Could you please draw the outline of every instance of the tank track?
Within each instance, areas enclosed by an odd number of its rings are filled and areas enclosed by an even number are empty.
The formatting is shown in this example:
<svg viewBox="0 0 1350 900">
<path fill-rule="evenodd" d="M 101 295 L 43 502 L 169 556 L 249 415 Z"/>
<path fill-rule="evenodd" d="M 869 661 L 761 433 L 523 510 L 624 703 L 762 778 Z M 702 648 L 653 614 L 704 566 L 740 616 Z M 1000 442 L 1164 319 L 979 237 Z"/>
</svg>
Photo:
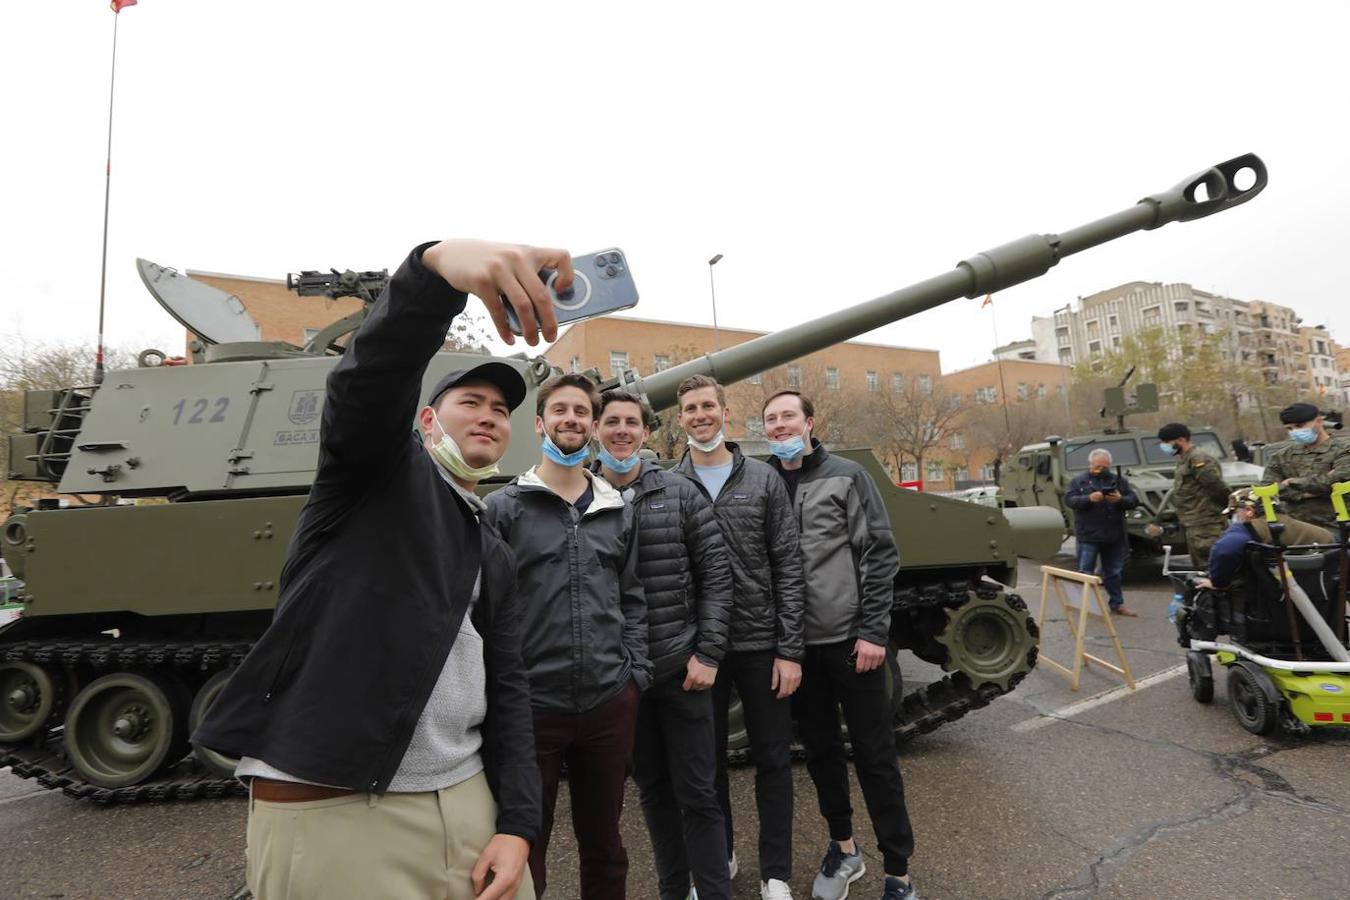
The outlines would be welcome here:
<svg viewBox="0 0 1350 900">
<path fill-rule="evenodd" d="M 1025 676 L 1021 673 L 1011 676 L 1006 689 L 997 683 L 985 683 L 975 687 L 967 673 L 956 671 L 936 681 L 905 694 L 892 724 L 897 747 L 989 705 L 994 699 L 1014 689 Z M 901 611 L 928 609 L 956 609 L 970 602 L 971 584 L 933 582 L 896 589 L 894 610 Z M 1015 611 L 1025 613 L 1028 609 L 1021 597 L 1002 588 L 986 584 L 973 589 L 979 594 L 990 597 L 1004 591 L 1009 606 Z M 750 750 L 740 749 L 728 753 L 728 762 L 739 765 L 750 762 Z M 1035 668 L 1037 649 L 1033 646 L 1027 653 L 1027 669 Z M 794 760 L 804 759 L 804 749 L 794 742 L 792 753 Z M 1028 622 L 1033 637 L 1037 634 L 1034 620 Z M 851 754 L 851 744 L 846 747 Z"/>
<path fill-rule="evenodd" d="M 45 788 L 61 791 L 68 796 L 107 805 L 126 803 L 177 801 L 243 796 L 247 793 L 238 780 L 204 774 L 190 756 L 137 785 L 111 789 L 85 782 L 66 757 L 59 729 L 54 722 L 45 735 L 20 745 L 0 745 L 0 767 L 9 766 L 16 776 L 32 779 Z M 9 661 L 25 661 L 103 674 L 114 671 L 135 670 L 167 670 L 201 675 L 241 663 L 251 646 L 250 641 L 140 641 L 102 637 L 83 640 L 51 640 L 18 642 L 0 646 L 0 658 Z"/>
</svg>

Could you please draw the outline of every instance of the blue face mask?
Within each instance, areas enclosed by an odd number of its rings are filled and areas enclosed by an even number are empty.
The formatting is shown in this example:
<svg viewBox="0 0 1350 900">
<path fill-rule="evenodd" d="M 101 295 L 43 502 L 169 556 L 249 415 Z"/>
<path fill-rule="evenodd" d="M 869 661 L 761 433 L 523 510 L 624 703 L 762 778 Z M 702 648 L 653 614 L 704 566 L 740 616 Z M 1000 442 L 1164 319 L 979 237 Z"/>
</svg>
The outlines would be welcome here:
<svg viewBox="0 0 1350 900">
<path fill-rule="evenodd" d="M 1178 452 L 1176 445 L 1169 443 L 1159 443 L 1159 449 L 1167 455 L 1172 456 L 1176 455 Z"/>
<path fill-rule="evenodd" d="M 542 443 L 543 454 L 548 459 L 559 465 L 570 468 L 578 466 L 585 462 L 589 455 L 589 448 L 586 444 L 573 453 L 567 454 L 562 451 L 548 435 L 544 435 Z"/>
<path fill-rule="evenodd" d="M 616 458 L 602 446 L 598 450 L 598 458 L 604 467 L 620 475 L 624 475 L 628 473 L 640 463 L 640 457 L 638 452 L 632 453 L 628 458 L 621 460 Z"/>
<path fill-rule="evenodd" d="M 768 440 L 768 447 L 771 453 L 780 460 L 787 462 L 794 461 L 805 453 L 805 440 L 800 434 L 781 441 Z"/>
<path fill-rule="evenodd" d="M 1301 428 L 1290 431 L 1290 438 L 1300 445 L 1310 445 L 1316 442 L 1318 436 L 1316 430 L 1312 428 Z"/>
</svg>

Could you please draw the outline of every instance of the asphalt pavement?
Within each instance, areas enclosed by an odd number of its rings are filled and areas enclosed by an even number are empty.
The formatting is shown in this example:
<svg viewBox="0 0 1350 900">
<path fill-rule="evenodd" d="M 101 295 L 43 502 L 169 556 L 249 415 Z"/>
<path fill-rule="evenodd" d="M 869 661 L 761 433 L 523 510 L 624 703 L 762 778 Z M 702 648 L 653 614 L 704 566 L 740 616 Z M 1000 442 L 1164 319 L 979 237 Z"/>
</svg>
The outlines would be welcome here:
<svg viewBox="0 0 1350 900">
<path fill-rule="evenodd" d="M 910 871 L 924 900 L 952 898 L 1226 898 L 1234 896 L 1328 900 L 1350 894 L 1350 732 L 1259 738 L 1240 729 L 1227 706 L 1224 680 L 1217 677 L 1215 703 L 1204 707 L 1191 700 L 1182 666 L 1185 659 L 1165 614 L 1171 591 L 1164 579 L 1135 565 L 1126 600 L 1141 617 L 1114 620 L 1140 687 L 1130 692 L 1116 675 L 1089 667 L 1076 694 L 1064 676 L 1042 665 L 1010 695 L 906 746 L 900 756 L 918 843 Z M 0 774 L 0 898 L 230 898 L 243 896 L 245 803 L 239 800 L 102 808 L 49 793 L 6 772 Z M 794 894 L 805 899 L 828 837 L 804 766 L 795 765 Z M 753 769 L 739 768 L 731 773 L 741 873 L 736 880 L 736 897 L 758 897 Z M 629 896 L 655 898 L 652 856 L 632 786 L 622 824 L 631 859 Z M 550 898 L 578 898 L 576 851 L 563 789 L 550 861 Z M 881 864 L 856 784 L 857 834 L 868 856 L 868 874 L 852 888 L 854 899 L 881 896 Z M 1068 661 L 1072 643 L 1061 615 L 1048 621 L 1042 649 L 1056 659 Z M 1039 606 L 1039 569 L 1023 562 L 1019 585 L 1034 614 Z M 905 655 L 902 666 L 911 685 L 935 678 L 936 670 Z M 1093 636 L 1090 651 L 1109 659 L 1112 650 L 1105 637 Z"/>
</svg>

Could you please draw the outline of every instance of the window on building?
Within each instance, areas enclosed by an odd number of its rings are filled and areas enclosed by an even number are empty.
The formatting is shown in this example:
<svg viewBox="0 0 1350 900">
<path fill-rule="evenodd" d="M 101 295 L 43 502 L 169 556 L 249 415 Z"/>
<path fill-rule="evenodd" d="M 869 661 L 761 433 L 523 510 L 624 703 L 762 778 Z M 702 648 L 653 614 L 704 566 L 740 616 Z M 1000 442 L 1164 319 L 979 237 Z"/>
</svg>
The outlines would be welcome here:
<svg viewBox="0 0 1350 900">
<path fill-rule="evenodd" d="M 876 391 L 878 388 L 878 377 L 876 371 L 867 371 L 865 376 L 866 380 L 866 387 L 868 391 Z"/>
<path fill-rule="evenodd" d="M 918 467 L 916 463 L 904 463 L 901 467 L 901 481 L 912 482 L 918 480 Z"/>
<path fill-rule="evenodd" d="M 904 373 L 896 372 L 892 374 L 891 381 L 891 390 L 898 393 L 904 391 L 905 387 L 905 377 Z"/>
<path fill-rule="evenodd" d="M 833 367 L 827 367 L 825 371 L 825 384 L 828 389 L 839 389 L 839 373 L 837 368 Z"/>
<path fill-rule="evenodd" d="M 762 418 L 756 417 L 747 419 L 745 423 L 746 432 L 749 436 L 756 437 L 763 437 L 765 434 L 765 426 Z"/>
<path fill-rule="evenodd" d="M 656 371 L 664 371 L 670 367 L 670 359 L 669 355 L 661 354 L 656 354 L 654 357 L 654 367 Z"/>
<path fill-rule="evenodd" d="M 1099 353 L 1101 350 L 1101 341 L 1093 341 L 1089 343 L 1088 348 L 1090 353 Z"/>
<path fill-rule="evenodd" d="M 796 390 L 800 390 L 801 386 L 801 370 L 800 366 L 796 364 L 792 364 L 787 367 L 787 378 L 789 387 Z"/>
<path fill-rule="evenodd" d="M 573 373 L 581 372 L 581 361 L 580 357 L 575 355 L 570 358 L 569 365 L 569 371 Z"/>
<path fill-rule="evenodd" d="M 1100 337 L 1101 332 L 1099 320 L 1092 320 L 1087 323 L 1087 335 L 1090 337 Z"/>
<path fill-rule="evenodd" d="M 1057 342 L 1060 347 L 1065 347 L 1071 345 L 1071 339 L 1068 327 L 1060 326 L 1056 331 Z"/>
<path fill-rule="evenodd" d="M 1189 309 L 1189 303 L 1185 301 L 1178 301 L 1174 303 L 1174 310 L 1179 313 L 1186 313 Z"/>
<path fill-rule="evenodd" d="M 931 394 L 932 390 L 932 383 L 931 376 L 927 374 L 920 374 L 917 381 L 919 389 L 923 394 Z"/>
<path fill-rule="evenodd" d="M 1056 385 L 1056 396 L 1062 399 L 1066 394 L 1066 385 L 1062 384 Z"/>
<path fill-rule="evenodd" d="M 1120 336 L 1112 336 L 1112 344 L 1113 348 L 1117 348 L 1122 346 L 1122 340 Z"/>
<path fill-rule="evenodd" d="M 954 482 L 962 482 L 969 481 L 969 468 L 961 467 L 954 470 Z"/>
<path fill-rule="evenodd" d="M 927 482 L 940 483 L 945 481 L 943 466 L 941 462 L 928 462 L 926 466 L 926 475 L 925 479 Z"/>
<path fill-rule="evenodd" d="M 997 402 L 997 390 L 992 386 L 982 386 L 977 388 L 974 395 L 977 403 L 984 404 L 989 404 Z"/>
<path fill-rule="evenodd" d="M 1029 396 L 1029 386 L 1025 383 L 1018 383 L 1017 388 L 1017 400 L 1026 400 Z"/>
<path fill-rule="evenodd" d="M 1118 318 L 1115 314 L 1108 317 L 1108 322 L 1110 329 L 1114 330 L 1119 327 L 1118 322 Z"/>
<path fill-rule="evenodd" d="M 610 359 L 610 368 L 612 377 L 618 377 L 628 369 L 628 355 L 626 351 L 617 351 L 611 350 L 609 355 Z"/>
<path fill-rule="evenodd" d="M 1046 385 L 1044 384 L 1038 384 L 1036 388 L 1036 398 L 1045 398 L 1047 394 Z"/>
<path fill-rule="evenodd" d="M 1059 350 L 1059 359 L 1062 364 L 1071 363 L 1073 359 L 1073 354 L 1071 348 L 1067 347 L 1061 347 Z"/>
<path fill-rule="evenodd" d="M 951 449 L 960 450 L 965 448 L 964 436 L 960 433 L 956 433 L 951 436 L 950 443 Z"/>
<path fill-rule="evenodd" d="M 992 481 L 995 479 L 994 466 L 992 463 L 981 466 L 980 472 L 980 479 L 983 481 Z"/>
<path fill-rule="evenodd" d="M 1154 327 L 1161 324 L 1161 311 L 1159 306 L 1154 306 L 1142 310 L 1142 322 L 1145 327 Z"/>
</svg>

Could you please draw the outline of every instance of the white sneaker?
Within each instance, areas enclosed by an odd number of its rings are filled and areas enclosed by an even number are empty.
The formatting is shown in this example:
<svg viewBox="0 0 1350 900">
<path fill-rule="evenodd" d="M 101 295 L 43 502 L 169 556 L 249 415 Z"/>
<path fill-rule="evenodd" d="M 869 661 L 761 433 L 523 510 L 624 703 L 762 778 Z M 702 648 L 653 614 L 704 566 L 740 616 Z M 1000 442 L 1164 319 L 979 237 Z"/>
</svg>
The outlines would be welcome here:
<svg viewBox="0 0 1350 900">
<path fill-rule="evenodd" d="M 738 873 L 739 868 L 737 855 L 736 855 L 734 848 L 728 861 L 729 873 L 729 877 L 734 879 Z"/>
<path fill-rule="evenodd" d="M 778 879 L 770 879 L 766 882 L 761 882 L 761 900 L 792 900 L 792 896 L 790 888 L 788 884 Z"/>
</svg>

